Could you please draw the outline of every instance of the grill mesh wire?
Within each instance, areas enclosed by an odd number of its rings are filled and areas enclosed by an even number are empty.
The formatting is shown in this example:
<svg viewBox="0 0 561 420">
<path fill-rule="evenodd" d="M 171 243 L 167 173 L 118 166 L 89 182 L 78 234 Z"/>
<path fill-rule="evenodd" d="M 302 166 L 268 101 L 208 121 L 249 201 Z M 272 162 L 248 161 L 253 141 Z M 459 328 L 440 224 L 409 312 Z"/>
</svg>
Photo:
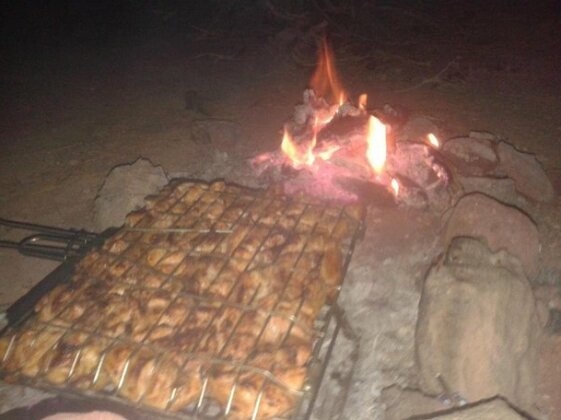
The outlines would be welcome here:
<svg viewBox="0 0 561 420">
<path fill-rule="evenodd" d="M 274 344 L 277 350 L 289 345 L 295 330 L 309 338 L 314 348 L 306 365 L 310 372 L 321 370 L 320 349 L 333 314 L 334 292 L 314 323 L 304 322 L 302 313 L 307 297 L 303 292 L 296 300 L 285 298 L 290 284 L 309 273 L 310 261 L 306 261 L 307 249 L 320 236 L 339 245 L 344 257 L 342 277 L 346 270 L 356 241 L 362 232 L 363 224 L 355 208 L 296 200 L 218 183 L 207 187 L 191 183 L 175 183 L 168 186 L 158 196 L 148 199 L 147 210 L 130 219 L 123 229 L 107 241 L 103 248 L 89 253 L 78 266 L 74 281 L 83 296 L 87 287 L 111 283 L 112 290 L 117 289 L 124 303 L 133 293 L 142 296 L 144 302 L 161 301 L 155 321 L 139 332 L 128 333 L 112 326 L 112 314 L 100 312 L 98 302 L 77 294 L 47 320 L 32 317 L 16 329 L 6 333 L 2 360 L 4 376 L 9 380 L 41 388 L 112 399 L 149 411 L 154 409 L 150 391 L 159 385 L 158 372 L 170 365 L 170 353 L 175 355 L 172 365 L 176 370 L 165 405 L 157 407 L 158 414 L 174 414 L 174 405 L 186 385 L 181 375 L 193 371 L 192 365 L 198 366 L 198 385 L 192 402 L 174 415 L 204 417 L 227 416 L 235 412 L 235 402 L 244 378 L 258 377 L 250 418 L 260 417 L 260 407 L 275 387 L 291 402 L 291 409 L 281 414 L 283 418 L 294 416 L 303 400 L 316 392 L 322 376 L 309 373 L 304 384 L 294 390 L 280 378 L 284 365 L 254 363 L 253 354 L 259 354 L 263 337 L 275 321 L 286 327 Z M 240 288 L 244 274 L 267 266 L 274 267 L 283 257 L 292 263 L 283 285 L 266 308 L 256 303 L 261 286 L 245 293 L 242 303 L 233 298 Z M 186 316 L 168 332 L 171 337 L 179 336 L 182 328 L 202 310 L 210 312 L 209 320 L 187 351 L 177 352 L 150 339 L 162 325 L 161 321 L 176 307 L 183 307 Z M 10 369 L 10 360 L 24 331 L 34 335 L 30 347 L 49 341 L 41 362 L 32 374 L 22 366 Z M 243 359 L 230 357 L 227 350 L 233 346 L 246 317 L 259 319 L 252 347 Z M 207 258 L 215 265 L 214 274 L 200 290 L 190 290 L 195 273 L 187 279 L 180 277 L 186 266 L 200 258 Z M 225 340 L 211 352 L 201 351 L 200 346 L 214 334 L 216 323 L 226 312 L 236 314 Z M 225 404 L 219 406 L 208 397 L 212 381 L 225 372 L 232 379 Z M 76 378 L 84 352 L 93 346 L 100 348 L 95 365 L 88 378 Z M 108 384 L 103 379 L 111 353 L 124 351 L 126 355 L 119 367 L 118 380 Z M 266 243 L 276 235 L 297 238 L 298 246 L 288 255 Z M 148 381 L 139 392 L 131 392 L 140 377 L 139 366 L 146 366 L 150 359 Z M 55 359 L 62 346 L 68 360 L 61 362 Z M 62 367 L 62 374 L 52 376 L 52 365 Z M 194 200 L 185 200 L 197 188 L 202 188 Z M 316 255 L 315 271 L 325 255 Z M 226 295 L 218 296 L 212 290 L 227 290 Z M 73 316 L 78 301 L 81 314 Z M 166 264 L 170 257 L 174 264 Z"/>
</svg>

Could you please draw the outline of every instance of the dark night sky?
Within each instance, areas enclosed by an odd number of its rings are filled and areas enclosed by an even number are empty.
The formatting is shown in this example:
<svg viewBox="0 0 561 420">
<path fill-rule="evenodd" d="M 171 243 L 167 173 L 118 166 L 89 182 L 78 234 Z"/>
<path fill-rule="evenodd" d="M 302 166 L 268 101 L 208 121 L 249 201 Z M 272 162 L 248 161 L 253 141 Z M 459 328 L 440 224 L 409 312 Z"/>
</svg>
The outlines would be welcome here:
<svg viewBox="0 0 561 420">
<path fill-rule="evenodd" d="M 211 1 L 202 2 L 180 1 L 111 1 L 107 0 L 85 1 L 36 1 L 27 0 L 21 1 L 5 2 L 2 13 L 2 47 L 11 52 L 23 49 L 59 48 L 78 44 L 82 45 L 101 46 L 115 42 L 134 40 L 141 38 L 158 37 L 186 32 L 190 25 L 210 20 L 216 11 Z"/>
<path fill-rule="evenodd" d="M 37 54 L 48 55 L 52 52 L 70 52 L 75 48 L 100 48 L 140 44 L 148 40 L 171 39 L 186 39 L 199 28 L 215 30 L 230 40 L 229 34 L 235 33 L 237 37 L 252 38 L 258 42 L 266 39 L 292 23 L 273 18 L 262 0 L 150 1 L 146 0 L 44 1 L 21 0 L 4 2 L 2 8 L 0 45 L 4 61 Z M 472 25 L 483 19 L 491 20 L 496 16 L 509 15 L 527 20 L 526 33 L 512 34 L 511 38 L 532 36 L 534 29 L 545 24 L 555 28 L 561 27 L 561 1 L 556 0 L 528 1 L 442 1 L 434 2 L 412 1 L 404 2 L 387 0 L 380 2 L 375 2 L 376 6 L 386 4 L 398 11 L 401 4 L 413 5 L 436 22 L 441 31 L 434 37 L 445 38 L 461 26 L 463 31 L 478 31 L 481 25 Z M 325 18 L 325 12 L 312 6 L 322 1 L 285 0 L 273 2 L 284 7 L 307 11 L 314 21 L 320 21 Z M 400 33 L 400 28 L 392 26 L 379 16 L 363 16 L 359 13 L 357 18 L 361 22 L 341 21 L 348 26 L 354 24 L 363 29 L 370 23 L 374 31 L 387 31 L 384 25 L 388 25 L 388 30 Z M 498 36 L 508 28 L 493 29 L 492 25 L 485 30 L 497 31 Z M 367 1 L 355 0 L 354 5 L 364 5 Z M 334 16 L 332 21 L 338 21 L 340 17 Z M 561 30 L 557 29 L 555 36 L 559 36 Z"/>
<path fill-rule="evenodd" d="M 3 2 L 2 11 L 2 41 L 5 47 L 13 48 L 24 45 L 47 46 L 69 44 L 80 42 L 103 43 L 111 40 L 134 37 L 159 36 L 163 34 L 184 33 L 189 31 L 190 25 L 203 25 L 210 22 L 220 13 L 230 14 L 242 26 L 256 23 L 265 13 L 264 1 L 257 0 L 193 1 L 104 0 L 88 1 L 83 0 L 69 1 L 41 1 L 22 0 Z M 472 18 L 503 12 L 518 13 L 529 18 L 542 19 L 561 17 L 561 2 L 556 0 L 528 1 L 506 1 L 473 1 L 403 2 L 409 5 L 413 4 L 435 16 L 450 14 Z M 308 2 L 292 1 L 276 3 L 283 4 L 292 3 L 297 7 Z M 399 7 L 400 1 L 375 2 Z M 364 2 L 355 0 L 356 5 Z"/>
</svg>

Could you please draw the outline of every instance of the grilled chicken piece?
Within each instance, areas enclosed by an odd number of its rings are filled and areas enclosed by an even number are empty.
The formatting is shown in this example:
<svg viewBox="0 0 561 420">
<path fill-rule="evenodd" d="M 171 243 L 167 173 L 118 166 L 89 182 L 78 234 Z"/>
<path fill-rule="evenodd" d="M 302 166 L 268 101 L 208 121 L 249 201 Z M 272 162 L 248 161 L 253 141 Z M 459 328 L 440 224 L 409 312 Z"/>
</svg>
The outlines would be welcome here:
<svg viewBox="0 0 561 420">
<path fill-rule="evenodd" d="M 320 266 L 320 277 L 324 283 L 328 288 L 328 296 L 331 300 L 336 294 L 336 292 L 342 282 L 343 276 L 343 262 L 340 249 L 334 244 L 332 243 L 327 245 Z"/>
<path fill-rule="evenodd" d="M 251 260 L 258 250 L 263 242 L 267 237 L 269 230 L 268 228 L 261 226 L 255 226 L 245 237 L 238 246 L 233 253 L 232 258 L 237 259 L 248 261 Z"/>
<path fill-rule="evenodd" d="M 239 281 L 242 271 L 247 264 L 247 262 L 239 260 L 230 260 L 215 279 L 200 293 L 207 298 L 223 300 L 228 298 L 232 293 L 235 284 Z"/>
<path fill-rule="evenodd" d="M 306 326 L 302 321 L 293 320 L 288 317 L 276 315 L 272 316 L 263 312 L 250 311 L 245 313 L 243 318 L 236 330 L 236 334 L 242 334 L 255 337 L 254 345 L 264 346 L 279 345 L 285 340 L 289 338 L 297 338 L 301 340 L 310 342 L 312 338 L 311 327 Z"/>
<path fill-rule="evenodd" d="M 103 249 L 113 254 L 118 255 L 122 254 L 130 245 L 130 242 L 125 239 L 127 231 L 118 232 L 114 237 L 107 240 L 103 246 Z"/>
<path fill-rule="evenodd" d="M 264 226 L 270 228 L 277 224 L 279 220 L 283 217 L 283 213 L 285 210 L 285 203 L 278 201 L 273 201 L 265 211 L 264 214 L 259 217 L 256 223 L 259 225 Z"/>
<path fill-rule="evenodd" d="M 158 375 L 159 364 L 159 360 L 156 353 L 145 347 L 131 353 L 122 368 L 122 372 L 118 378 L 118 394 L 133 402 L 140 401 L 148 391 L 152 384 L 154 377 Z M 168 403 L 161 398 L 154 401 L 156 405 L 165 407 Z M 165 394 L 165 389 L 163 389 L 160 395 Z M 167 393 L 168 399 L 170 394 L 170 389 Z M 123 360 L 118 361 L 119 365 Z M 119 355 L 124 353 L 114 353 Z M 115 380 L 115 376 L 111 379 Z"/>
<path fill-rule="evenodd" d="M 288 316 L 295 315 L 298 310 L 315 315 L 324 304 L 328 287 L 320 277 L 318 271 L 308 273 L 292 270 L 286 265 L 279 264 L 243 273 L 238 284 L 232 294 L 231 300 L 237 303 L 249 304 L 252 299 L 252 304 L 266 311 L 273 311 L 283 302 L 282 307 L 285 311 L 292 306 L 294 310 L 285 314 Z"/>
<path fill-rule="evenodd" d="M 55 384 L 62 384 L 72 375 L 75 363 L 80 355 L 79 350 L 88 338 L 89 334 L 78 332 L 76 333 L 72 332 L 62 337 L 43 359 L 43 365 L 42 370 L 48 373 L 46 375 L 47 380 Z"/>
<path fill-rule="evenodd" d="M 201 390 L 201 381 L 199 372 L 200 368 L 200 362 L 188 360 L 183 356 L 173 353 L 163 355 L 157 359 L 153 369 L 149 370 L 147 366 L 152 363 L 150 359 L 146 365 L 140 361 L 140 372 L 138 377 L 132 376 L 128 380 L 132 380 L 144 381 L 146 385 L 140 398 L 140 402 L 155 408 L 163 409 L 177 407 L 183 408 L 195 402 Z M 131 387 L 134 394 L 138 393 L 138 389 Z M 127 390 L 123 387 L 123 393 Z"/>
<path fill-rule="evenodd" d="M 97 381 L 93 381 L 92 388 L 96 390 L 106 390 L 110 392 L 115 392 L 119 390 L 119 385 L 124 374 L 126 374 L 125 368 L 129 364 L 130 360 L 134 353 L 135 347 L 134 345 L 125 343 L 120 343 L 116 341 L 112 341 L 113 345 L 104 351 L 102 355 L 103 359 L 99 362 L 101 367 L 97 376 Z"/>
<path fill-rule="evenodd" d="M 98 368 L 99 364 L 103 362 L 102 356 L 111 343 L 108 339 L 96 337 L 91 337 L 81 348 L 74 370 L 69 379 L 70 383 L 80 389 L 87 389 L 93 386 L 96 378 L 95 374 Z"/>
<path fill-rule="evenodd" d="M 226 262 L 223 258 L 211 257 L 210 256 L 194 257 L 189 256 L 185 259 L 177 270 L 175 274 L 183 283 L 186 291 L 193 293 L 199 293 L 203 290 L 207 289 L 213 281 L 222 270 Z"/>
<path fill-rule="evenodd" d="M 218 365 L 210 371 L 209 391 L 211 396 L 223 406 L 228 402 L 233 391 L 232 410 L 229 418 L 238 419 L 250 419 L 257 409 L 257 418 L 269 418 L 289 413 L 299 395 L 298 393 L 303 387 L 306 375 L 306 368 L 297 366 L 298 358 L 298 351 L 282 348 L 275 351 L 265 351 L 247 360 L 245 364 L 259 370 L 240 369 L 230 366 Z M 276 381 L 269 380 L 266 375 L 269 371 Z"/>
<path fill-rule="evenodd" d="M 42 297 L 37 304 L 35 310 L 38 314 L 38 319 L 41 321 L 51 321 L 72 299 L 72 295 L 67 292 L 67 287 L 60 285 L 47 294 Z"/>
<path fill-rule="evenodd" d="M 138 227 L 140 226 L 140 222 L 146 217 L 148 217 L 148 213 L 144 210 L 137 210 L 139 211 L 134 211 L 128 214 L 125 219 L 125 226 L 132 227 Z"/>
<path fill-rule="evenodd" d="M 26 329 L 17 335 L 9 351 L 4 355 L 3 366 L 6 371 L 11 372 L 21 369 L 21 374 L 28 377 L 33 377 L 40 373 L 43 364 L 42 359 L 52 348 L 64 333 L 64 330 L 56 328 L 47 328 L 39 326 L 34 326 Z M 11 340 L 11 338 L 3 337 L 2 340 Z"/>
</svg>

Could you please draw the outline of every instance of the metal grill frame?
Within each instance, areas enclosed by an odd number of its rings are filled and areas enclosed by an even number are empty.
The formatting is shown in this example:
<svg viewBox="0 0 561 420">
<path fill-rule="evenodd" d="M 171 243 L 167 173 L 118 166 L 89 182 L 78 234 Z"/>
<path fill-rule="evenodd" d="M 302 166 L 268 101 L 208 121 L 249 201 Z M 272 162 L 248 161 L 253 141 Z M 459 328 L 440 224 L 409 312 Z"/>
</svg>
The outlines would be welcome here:
<svg viewBox="0 0 561 420">
<path fill-rule="evenodd" d="M 207 372 L 197 403 L 193 409 L 187 412 L 174 413 L 164 410 L 154 409 L 141 403 L 147 391 L 135 403 L 118 395 L 127 378 L 128 366 L 135 354 L 143 348 L 154 348 L 154 344 L 145 342 L 170 307 L 181 297 L 193 299 L 194 303 L 182 324 L 187 323 L 196 308 L 203 304 L 220 305 L 206 326 L 204 335 L 216 319 L 228 306 L 241 310 L 240 315 L 228 338 L 215 356 L 205 361 L 213 365 L 224 364 L 236 367 L 238 374 L 230 392 L 227 406 L 217 416 L 228 416 L 241 372 L 251 371 L 261 374 L 265 379 L 254 404 L 252 419 L 258 416 L 260 402 L 266 387 L 273 384 L 298 397 L 297 406 L 282 418 L 309 418 L 337 336 L 341 327 L 340 309 L 332 301 L 322 311 L 312 333 L 315 338 L 310 360 L 308 364 L 308 375 L 304 388 L 299 390 L 290 389 L 276 379 L 270 370 L 265 370 L 246 365 L 247 359 L 241 364 L 219 358 L 230 342 L 246 313 L 258 309 L 251 304 L 259 289 L 255 290 L 249 304 L 243 305 L 227 301 L 236 288 L 243 273 L 252 268 L 253 263 L 267 239 L 279 224 L 281 218 L 277 218 L 260 241 L 243 270 L 239 273 L 228 294 L 222 301 L 182 291 L 176 293 L 140 342 L 125 341 L 136 348 L 129 355 L 122 371 L 118 386 L 109 394 L 87 390 L 77 390 L 66 383 L 62 386 L 54 385 L 45 380 L 46 370 L 33 378 L 11 373 L 20 383 L 49 391 L 53 391 L 100 400 L 111 400 L 146 413 L 151 413 L 172 418 L 217 418 L 208 414 L 206 386 L 211 373 Z M 200 203 L 202 198 L 209 193 L 210 189 L 202 193 L 184 213 L 177 215 L 171 226 L 159 228 L 141 227 L 143 218 L 134 226 L 126 227 L 121 231 L 158 234 L 174 234 L 193 233 L 196 240 L 191 248 L 160 285 L 154 289 L 122 282 L 124 286 L 139 290 L 159 291 L 173 280 L 177 270 L 187 258 L 201 256 L 194 251 L 207 238 L 206 234 L 229 234 L 228 230 L 214 229 L 223 216 L 238 200 L 248 197 L 248 189 L 241 189 L 210 226 L 193 226 L 188 228 L 172 226 Z M 325 212 L 333 207 L 328 204 L 308 203 L 282 197 L 267 196 L 258 191 L 246 205 L 240 215 L 232 224 L 232 230 L 247 216 L 247 212 L 258 199 L 268 201 L 236 247 L 225 259 L 220 269 L 208 285 L 209 289 L 219 277 L 236 251 L 254 230 L 270 208 L 276 205 L 283 209 L 296 202 L 304 207 L 292 226 L 292 234 L 307 210 L 312 207 L 321 208 L 321 215 L 310 230 L 294 264 L 296 268 Z M 64 331 L 45 355 L 55 348 L 68 333 L 81 332 L 89 335 L 80 345 L 85 346 L 92 339 L 105 339 L 111 342 L 100 355 L 92 385 L 97 381 L 106 356 L 123 339 L 104 335 L 99 331 L 102 321 L 90 332 L 71 327 L 60 327 L 48 322 L 41 322 L 43 330 L 57 328 Z M 266 312 L 266 318 L 254 344 L 255 348 L 272 317 L 285 317 L 291 323 L 280 345 L 289 337 L 293 327 L 298 324 L 298 314 L 305 300 L 302 296 L 296 311 L 288 317 L 284 314 L 275 312 L 293 276 L 295 269 L 290 273 L 272 311 Z M 130 242 L 127 248 L 117 256 L 100 247 L 96 250 L 102 255 L 116 257 L 110 266 L 123 262 L 130 265 L 122 275 L 140 264 L 143 271 L 162 273 L 142 261 L 150 247 L 135 260 L 129 261 L 125 255 L 136 243 Z M 345 276 L 357 241 L 362 237 L 364 230 L 364 217 L 357 224 L 344 249 L 342 280 Z M 217 193 L 214 200 L 206 203 L 206 208 L 199 211 L 208 210 L 215 202 L 231 192 L 226 189 Z M 70 380 L 84 347 L 80 347 L 76 354 L 66 381 Z M 189 351 L 182 368 L 193 358 L 198 358 L 196 347 Z M 334 231 L 345 212 L 345 207 L 340 207 L 337 220 L 333 225 L 330 236 Z M 15 335 L 2 358 L 3 362 L 9 357 L 15 339 Z M 189 190 L 188 188 L 174 203 L 164 210 L 164 214 L 182 200 Z M 167 409 L 172 405 L 178 387 L 174 387 L 168 400 Z M 160 363 L 165 349 L 155 349 Z M 64 313 L 70 305 L 69 301 L 53 319 Z M 331 337 L 325 337 L 333 321 L 334 327 Z M 212 251 L 204 256 L 211 255 L 221 245 L 219 240 Z M 328 346 L 323 345 L 326 339 L 330 339 Z M 90 308 L 85 308 L 84 314 L 88 313 Z M 74 321 L 79 324 L 81 317 Z"/>
</svg>

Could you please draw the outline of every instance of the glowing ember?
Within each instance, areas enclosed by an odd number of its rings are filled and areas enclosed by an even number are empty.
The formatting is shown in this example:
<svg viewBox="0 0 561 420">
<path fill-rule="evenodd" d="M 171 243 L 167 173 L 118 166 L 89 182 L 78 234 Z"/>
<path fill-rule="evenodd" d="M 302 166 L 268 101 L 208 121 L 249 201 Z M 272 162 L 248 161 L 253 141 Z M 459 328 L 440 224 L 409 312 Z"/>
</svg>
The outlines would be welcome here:
<svg viewBox="0 0 561 420">
<path fill-rule="evenodd" d="M 333 145 L 331 146 L 330 146 L 325 150 L 318 152 L 317 155 L 320 158 L 324 160 L 329 160 L 335 152 L 336 152 L 341 149 L 341 146 L 337 145 Z"/>
<path fill-rule="evenodd" d="M 340 92 L 339 96 L 339 100 L 338 103 L 340 107 L 344 104 L 346 100 L 346 96 L 344 92 Z"/>
<path fill-rule="evenodd" d="M 281 149 L 284 153 L 290 160 L 291 164 L 296 168 L 303 166 L 309 166 L 313 165 L 315 158 L 313 152 L 316 142 L 316 138 L 315 134 L 309 145 L 301 147 L 295 144 L 291 136 L 285 127 L 283 138 L 281 145 Z"/>
<path fill-rule="evenodd" d="M 427 133 L 427 139 L 430 145 L 437 149 L 440 148 L 440 143 L 438 139 L 433 133 L 429 133 L 428 135 Z"/>
<path fill-rule="evenodd" d="M 391 187 L 393 191 L 395 197 L 397 197 L 399 194 L 399 186 L 400 188 L 398 181 L 394 178 L 392 178 L 391 183 Z"/>
<path fill-rule="evenodd" d="M 366 111 L 367 99 L 367 94 L 364 93 L 359 96 L 358 104 L 358 108 L 362 111 Z"/>
<path fill-rule="evenodd" d="M 320 48 L 317 67 L 310 83 L 311 87 L 317 95 L 326 99 L 330 100 L 331 103 L 339 103 L 341 106 L 346 100 L 346 94 L 341 85 L 334 64 L 334 56 L 332 51 L 325 38 L 323 38 Z"/>
<path fill-rule="evenodd" d="M 386 126 L 377 118 L 371 115 L 368 122 L 367 146 L 366 157 L 371 166 L 377 174 L 381 173 L 384 168 L 386 160 Z"/>
</svg>

